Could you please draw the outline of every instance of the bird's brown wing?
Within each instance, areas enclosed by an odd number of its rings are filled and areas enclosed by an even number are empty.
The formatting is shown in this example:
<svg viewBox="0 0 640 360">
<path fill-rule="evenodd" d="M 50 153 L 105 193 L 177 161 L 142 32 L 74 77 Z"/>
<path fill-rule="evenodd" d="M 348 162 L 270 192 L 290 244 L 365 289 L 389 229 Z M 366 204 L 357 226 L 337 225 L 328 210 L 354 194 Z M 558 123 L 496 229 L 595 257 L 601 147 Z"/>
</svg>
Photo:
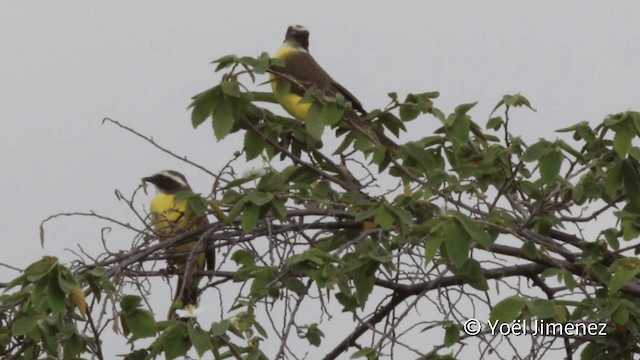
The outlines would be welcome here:
<svg viewBox="0 0 640 360">
<path fill-rule="evenodd" d="M 334 96 L 340 92 L 352 105 L 354 109 L 363 114 L 367 114 L 359 100 L 350 92 L 331 77 L 315 60 L 310 54 L 301 52 L 284 59 L 286 74 L 292 77 L 297 82 L 291 84 L 291 91 L 300 96 L 304 96 L 305 91 L 314 87 L 324 92 L 329 95 Z M 273 70 L 278 72 L 278 67 Z"/>
</svg>

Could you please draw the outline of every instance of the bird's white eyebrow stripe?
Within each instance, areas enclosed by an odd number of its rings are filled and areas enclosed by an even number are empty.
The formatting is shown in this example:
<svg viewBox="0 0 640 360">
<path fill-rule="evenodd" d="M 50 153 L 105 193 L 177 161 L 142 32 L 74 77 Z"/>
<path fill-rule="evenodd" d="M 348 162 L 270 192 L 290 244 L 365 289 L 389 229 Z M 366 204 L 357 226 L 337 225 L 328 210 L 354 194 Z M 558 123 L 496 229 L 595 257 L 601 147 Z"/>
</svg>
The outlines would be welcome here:
<svg viewBox="0 0 640 360">
<path fill-rule="evenodd" d="M 173 180 L 179 184 L 180 184 L 185 187 L 189 185 L 180 177 L 173 174 L 168 171 L 162 171 L 159 173 Z"/>
</svg>

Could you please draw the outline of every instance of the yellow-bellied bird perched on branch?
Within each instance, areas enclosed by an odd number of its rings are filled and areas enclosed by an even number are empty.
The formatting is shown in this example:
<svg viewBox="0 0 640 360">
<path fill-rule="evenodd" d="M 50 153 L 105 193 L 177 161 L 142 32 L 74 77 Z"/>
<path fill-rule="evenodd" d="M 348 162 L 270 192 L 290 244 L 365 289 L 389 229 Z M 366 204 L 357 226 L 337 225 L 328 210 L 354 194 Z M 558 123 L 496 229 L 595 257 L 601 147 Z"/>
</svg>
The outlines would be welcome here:
<svg viewBox="0 0 640 360">
<path fill-rule="evenodd" d="M 192 191 L 184 175 L 176 171 L 170 170 L 164 170 L 141 180 L 154 184 L 157 194 L 152 198 L 150 207 L 153 224 L 160 238 L 168 238 L 179 234 L 184 231 L 191 230 L 208 223 L 207 217 L 197 217 L 190 208 L 187 199 L 176 200 L 176 194 L 185 191 Z M 206 262 L 208 270 L 213 270 L 215 266 L 215 250 L 206 248 L 205 244 L 196 238 L 176 245 L 168 249 L 169 257 L 168 263 L 179 271 L 178 280 L 172 306 L 169 315 L 170 319 L 176 318 L 174 305 L 180 302 L 183 308 L 189 305 L 197 306 L 199 294 L 198 284 L 202 276 L 193 274 L 199 270 L 203 270 Z"/>
<path fill-rule="evenodd" d="M 358 127 L 358 131 L 366 133 L 376 138 L 379 143 L 390 148 L 397 148 L 398 146 L 380 131 L 376 131 L 372 134 L 363 128 L 364 120 L 359 116 L 365 116 L 366 112 L 358 99 L 350 92 L 331 77 L 316 61 L 309 52 L 309 31 L 301 25 L 297 25 L 288 27 L 283 45 L 275 53 L 274 58 L 284 61 L 284 67 L 272 67 L 270 78 L 271 85 L 276 99 L 287 112 L 297 119 L 305 121 L 312 104 L 308 102 L 300 102 L 306 91 L 315 88 L 330 96 L 340 94 L 351 103 L 354 112 L 345 114 L 344 118 L 351 127 Z M 284 94 L 278 93 L 279 83 L 284 80 L 290 83 L 289 91 Z"/>
</svg>

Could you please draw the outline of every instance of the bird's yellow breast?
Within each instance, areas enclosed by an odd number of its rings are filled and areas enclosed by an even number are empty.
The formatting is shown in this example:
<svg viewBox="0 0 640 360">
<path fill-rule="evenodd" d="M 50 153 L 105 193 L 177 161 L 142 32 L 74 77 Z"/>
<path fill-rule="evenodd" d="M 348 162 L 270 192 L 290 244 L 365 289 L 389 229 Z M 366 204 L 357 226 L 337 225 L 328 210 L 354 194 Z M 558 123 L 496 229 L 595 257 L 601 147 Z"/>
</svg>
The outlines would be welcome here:
<svg viewBox="0 0 640 360">
<path fill-rule="evenodd" d="M 186 200 L 175 202 L 175 196 L 170 194 L 158 193 L 151 199 L 151 214 L 154 226 L 158 232 L 169 234 L 176 233 L 187 228 L 192 220 L 192 213 L 188 210 L 188 205 Z"/>
<path fill-rule="evenodd" d="M 274 74 L 270 74 L 270 80 L 273 92 L 277 100 L 286 111 L 294 117 L 300 120 L 304 120 L 308 113 L 311 103 L 299 103 L 302 97 L 290 91 L 284 95 L 279 96 L 277 92 L 278 83 L 277 78 Z M 274 58 L 285 61 L 288 57 L 293 55 L 300 50 L 294 48 L 285 44 L 275 52 Z"/>
<path fill-rule="evenodd" d="M 185 230 L 195 227 L 193 212 L 189 209 L 187 200 L 175 201 L 175 195 L 159 193 L 151 200 L 150 210 L 154 226 L 158 232 L 169 236 L 177 234 Z M 171 261 L 178 269 L 183 269 L 185 266 L 190 253 L 197 245 L 197 241 L 190 241 L 173 246 L 170 251 L 175 255 L 182 254 Z M 197 269 L 204 269 L 205 260 L 205 255 L 201 248 L 195 256 L 195 265 Z"/>
</svg>

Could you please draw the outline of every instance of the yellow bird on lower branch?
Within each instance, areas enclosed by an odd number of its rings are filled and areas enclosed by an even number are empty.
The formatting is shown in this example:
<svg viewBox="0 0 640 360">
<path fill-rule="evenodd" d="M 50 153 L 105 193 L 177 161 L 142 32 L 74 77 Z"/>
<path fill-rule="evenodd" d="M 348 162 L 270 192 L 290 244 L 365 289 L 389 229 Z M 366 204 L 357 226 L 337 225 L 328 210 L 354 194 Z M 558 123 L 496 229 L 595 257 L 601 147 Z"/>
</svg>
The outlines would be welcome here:
<svg viewBox="0 0 640 360">
<path fill-rule="evenodd" d="M 176 171 L 170 170 L 164 170 L 141 180 L 155 185 L 156 195 L 152 198 L 150 206 L 152 222 L 159 236 L 163 239 L 178 235 L 182 232 L 194 229 L 209 223 L 205 216 L 197 217 L 188 205 L 188 199 L 176 200 L 176 194 L 185 191 L 192 191 L 184 175 Z M 205 262 L 208 270 L 215 269 L 215 250 L 207 248 L 205 243 L 195 238 L 189 241 L 175 245 L 168 249 L 169 257 L 168 264 L 178 270 L 178 280 L 172 306 L 169 315 L 169 319 L 176 319 L 175 307 L 197 306 L 199 297 L 198 284 L 202 277 L 195 272 L 205 269 Z"/>
</svg>

